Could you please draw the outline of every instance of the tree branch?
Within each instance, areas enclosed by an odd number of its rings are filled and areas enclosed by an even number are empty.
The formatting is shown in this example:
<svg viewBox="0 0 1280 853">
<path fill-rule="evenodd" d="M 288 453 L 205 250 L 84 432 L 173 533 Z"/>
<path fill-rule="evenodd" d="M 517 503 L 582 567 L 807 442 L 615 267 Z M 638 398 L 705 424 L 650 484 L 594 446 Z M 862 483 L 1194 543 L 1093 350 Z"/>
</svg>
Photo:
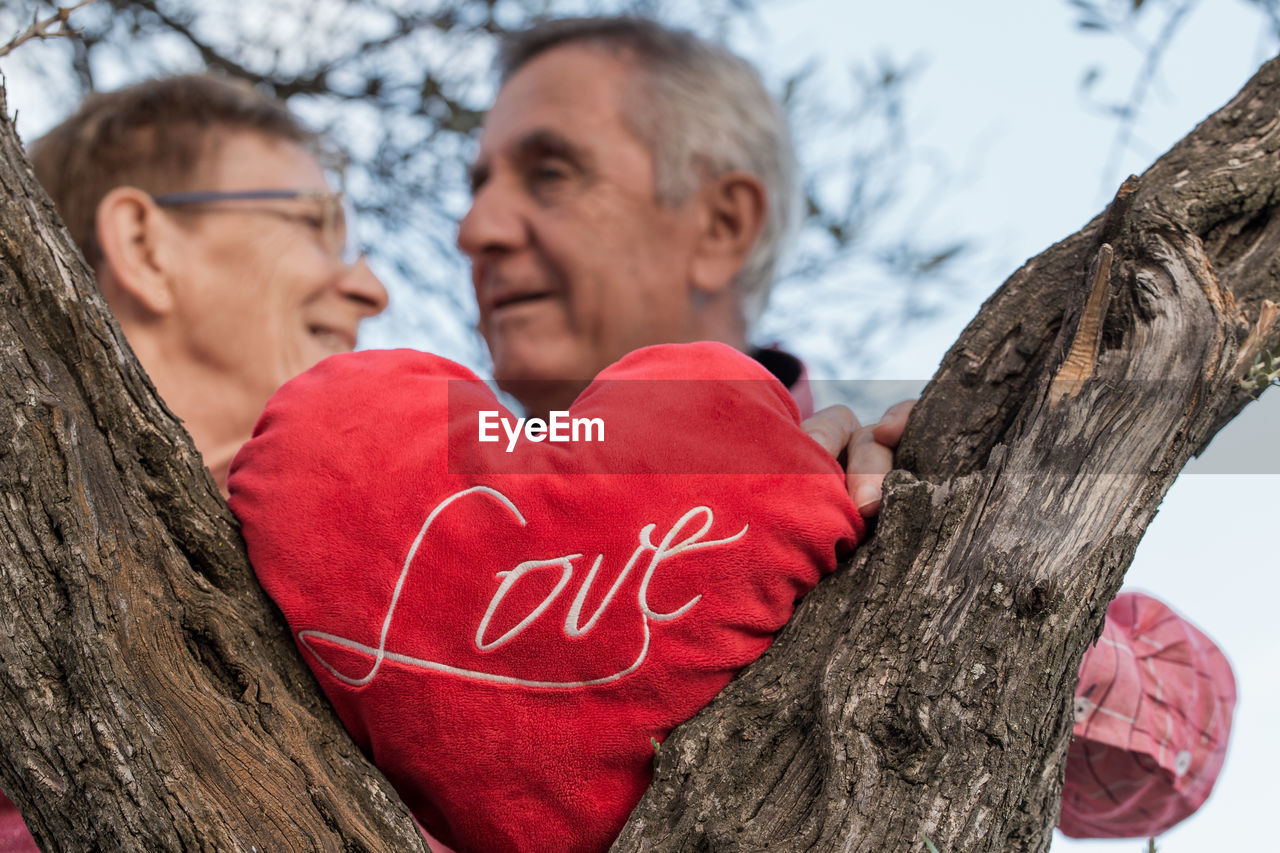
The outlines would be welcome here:
<svg viewBox="0 0 1280 853">
<path fill-rule="evenodd" d="M 37 13 L 28 29 L 0 47 L 0 57 L 7 55 L 22 44 L 34 38 L 43 40 L 51 38 L 76 36 L 76 31 L 70 28 L 68 22 L 71 13 L 90 4 L 96 0 L 81 0 L 73 6 L 58 7 L 55 13 L 46 19 L 40 20 Z M 58 29 L 50 29 L 56 25 Z"/>
</svg>

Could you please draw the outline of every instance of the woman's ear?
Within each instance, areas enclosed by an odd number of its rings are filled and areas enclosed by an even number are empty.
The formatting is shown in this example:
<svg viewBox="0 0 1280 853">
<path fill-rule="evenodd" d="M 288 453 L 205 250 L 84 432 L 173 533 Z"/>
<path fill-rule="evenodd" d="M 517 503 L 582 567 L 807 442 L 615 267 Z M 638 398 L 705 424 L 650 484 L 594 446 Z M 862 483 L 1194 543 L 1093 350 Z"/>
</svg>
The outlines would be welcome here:
<svg viewBox="0 0 1280 853">
<path fill-rule="evenodd" d="M 98 274 L 100 279 L 135 302 L 137 307 L 152 314 L 162 315 L 172 310 L 174 298 L 171 286 L 172 265 L 181 253 L 176 243 L 182 236 L 175 224 L 145 191 L 122 185 L 109 191 L 98 204 L 95 226 L 97 241 L 103 257 Z"/>
<path fill-rule="evenodd" d="M 764 185 L 758 177 L 744 172 L 729 172 L 705 183 L 700 193 L 703 206 L 702 232 L 693 260 L 691 278 L 694 288 L 706 295 L 717 295 L 727 291 L 744 264 L 763 229 L 768 201 Z"/>
</svg>

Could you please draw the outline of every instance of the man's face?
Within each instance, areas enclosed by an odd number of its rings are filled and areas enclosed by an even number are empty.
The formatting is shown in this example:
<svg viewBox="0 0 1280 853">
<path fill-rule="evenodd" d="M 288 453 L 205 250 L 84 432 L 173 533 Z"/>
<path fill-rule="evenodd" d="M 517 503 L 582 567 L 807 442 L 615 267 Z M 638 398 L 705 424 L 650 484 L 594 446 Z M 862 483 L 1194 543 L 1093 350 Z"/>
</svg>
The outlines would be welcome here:
<svg viewBox="0 0 1280 853">
<path fill-rule="evenodd" d="M 352 266 L 344 265 L 323 237 L 323 203 L 314 199 L 222 201 L 199 207 L 166 208 L 183 224 L 182 270 L 177 279 L 173 333 L 187 358 L 236 394 L 254 419 L 271 394 L 283 383 L 328 356 L 353 349 L 360 321 L 386 308 L 387 292 L 362 260 Z M 309 153 L 296 144 L 247 132 L 227 134 L 206 160 L 198 189 L 211 191 L 292 190 L 325 192 L 329 189 L 323 170 Z"/>
<path fill-rule="evenodd" d="M 471 260 L 481 329 L 492 353 L 495 379 L 533 409 L 562 408 L 599 371 L 633 349 L 650 344 L 691 340 L 695 308 L 688 270 L 699 227 L 697 204 L 661 205 L 656 201 L 653 157 L 627 126 L 623 116 L 638 69 L 592 48 L 572 45 L 553 49 L 531 60 L 504 85 L 487 117 L 473 174 L 473 204 L 460 226 L 458 244 Z M 551 391 L 536 384 L 570 380 Z"/>
</svg>

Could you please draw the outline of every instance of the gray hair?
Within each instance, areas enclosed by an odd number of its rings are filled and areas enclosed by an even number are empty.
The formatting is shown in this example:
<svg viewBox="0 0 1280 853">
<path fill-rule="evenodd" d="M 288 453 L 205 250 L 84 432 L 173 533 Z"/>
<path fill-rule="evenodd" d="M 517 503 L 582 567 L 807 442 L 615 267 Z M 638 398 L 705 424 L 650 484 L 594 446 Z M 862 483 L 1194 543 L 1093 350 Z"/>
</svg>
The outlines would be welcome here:
<svg viewBox="0 0 1280 853">
<path fill-rule="evenodd" d="M 629 128 L 652 154 L 655 167 L 655 196 L 660 203 L 678 204 L 687 200 L 707 178 L 738 170 L 757 176 L 765 186 L 767 209 L 761 233 L 734 281 L 748 325 L 755 322 L 764 310 L 782 252 L 793 233 L 799 198 L 794 151 L 785 116 L 750 64 L 721 47 L 684 30 L 675 30 L 648 19 L 629 17 L 597 17 L 552 20 L 506 37 L 496 63 L 503 84 L 531 59 L 553 48 L 569 44 L 596 46 L 616 55 L 621 50 L 644 72 L 644 95 L 627 116 Z"/>
</svg>

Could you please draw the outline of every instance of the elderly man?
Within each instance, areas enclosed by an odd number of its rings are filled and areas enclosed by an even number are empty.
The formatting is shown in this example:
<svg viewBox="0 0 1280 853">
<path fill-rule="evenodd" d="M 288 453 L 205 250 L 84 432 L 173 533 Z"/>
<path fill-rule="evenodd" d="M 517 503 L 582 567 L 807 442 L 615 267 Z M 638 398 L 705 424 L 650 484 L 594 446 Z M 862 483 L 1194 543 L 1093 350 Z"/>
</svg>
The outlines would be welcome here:
<svg viewBox="0 0 1280 853">
<path fill-rule="evenodd" d="M 479 152 L 472 169 L 473 205 L 460 226 L 458 244 L 471 260 L 482 331 L 490 345 L 496 380 L 536 413 L 566 406 L 599 371 L 633 349 L 653 343 L 716 340 L 747 350 L 747 327 L 763 306 L 792 215 L 794 166 L 785 121 L 749 66 L 723 52 L 679 34 L 636 22 L 556 21 L 512 41 L 502 56 L 502 88 L 486 119 Z"/>
<path fill-rule="evenodd" d="M 353 247 L 341 197 L 326 180 L 320 140 L 281 105 L 246 86 L 208 76 L 184 76 L 152 80 L 87 99 L 77 112 L 32 146 L 30 154 L 36 173 L 95 272 L 99 286 L 134 351 L 167 405 L 184 423 L 222 490 L 231 458 L 248 437 L 266 401 L 281 384 L 331 354 L 352 350 L 360 321 L 385 309 L 388 294 Z M 0 795 L 0 851 L 36 849 L 11 803 Z"/>
<path fill-rule="evenodd" d="M 510 40 L 500 60 L 503 85 L 485 123 L 480 152 L 471 170 L 473 203 L 459 230 L 458 244 L 471 260 L 482 331 L 490 347 L 496 381 L 536 415 L 567 406 L 600 370 L 639 346 L 713 339 L 747 351 L 747 330 L 763 308 L 796 210 L 795 163 L 785 118 L 748 64 L 720 48 L 649 22 L 623 19 L 556 20 Z M 806 428 L 834 453 L 849 442 L 850 490 L 857 506 L 869 516 L 878 510 L 881 483 L 910 407 L 900 404 L 873 428 L 861 429 L 843 406 L 825 411 Z M 812 414 L 812 401 L 801 363 L 783 352 L 755 349 L 751 353 L 793 390 L 804 415 Z"/>
<path fill-rule="evenodd" d="M 513 36 L 499 57 L 500 91 L 487 117 L 472 173 L 473 205 L 459 228 L 458 244 L 471 261 L 482 330 L 493 357 L 495 379 L 535 414 L 565 408 L 599 371 L 634 348 L 661 343 L 714 339 L 748 352 L 747 333 L 766 302 L 779 251 L 795 217 L 795 165 L 785 119 L 749 65 L 718 46 L 645 20 L 601 18 L 554 21 Z M 1084 661 L 1076 704 L 1077 721 L 1064 794 L 1063 827 L 1072 835 L 1140 835 L 1161 833 L 1203 803 L 1221 766 L 1235 693 L 1229 665 L 1208 640 L 1153 599 L 1127 594 L 1113 604 L 1103 643 Z M 907 415 L 900 405 L 874 429 L 859 429 L 846 410 L 826 413 L 809 430 L 833 451 L 852 438 L 850 493 L 866 515 L 878 509 L 879 487 Z M 799 396 L 805 394 L 799 363 L 779 353 L 752 351 Z M 1175 739 L 1151 731 L 1169 720 L 1150 718 L 1151 707 L 1166 707 L 1171 691 L 1180 705 L 1173 719 L 1202 721 Z M 1185 690 L 1169 691 L 1187 673 L 1194 673 Z"/>
</svg>

